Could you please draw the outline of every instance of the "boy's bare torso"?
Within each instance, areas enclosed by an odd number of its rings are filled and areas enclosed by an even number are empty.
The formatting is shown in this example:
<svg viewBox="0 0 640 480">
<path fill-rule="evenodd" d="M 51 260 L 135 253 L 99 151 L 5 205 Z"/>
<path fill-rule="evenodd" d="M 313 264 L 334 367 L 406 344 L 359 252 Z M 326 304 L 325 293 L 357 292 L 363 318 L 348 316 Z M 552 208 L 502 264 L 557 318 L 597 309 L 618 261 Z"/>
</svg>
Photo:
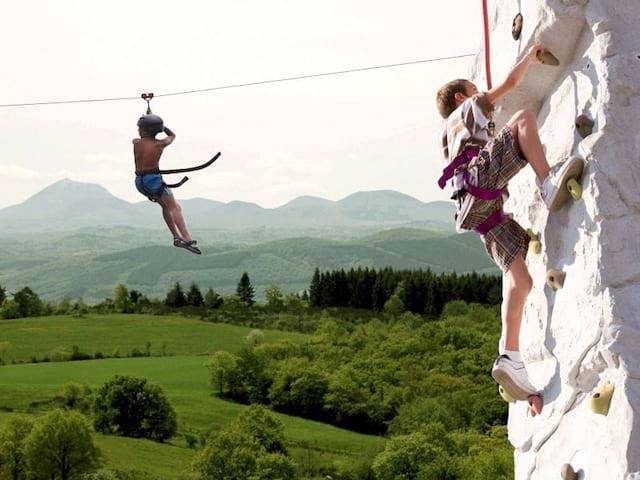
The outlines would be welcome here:
<svg viewBox="0 0 640 480">
<path fill-rule="evenodd" d="M 156 169 L 159 167 L 159 161 L 163 151 L 167 144 L 167 142 L 153 138 L 146 137 L 144 138 L 138 138 L 133 140 L 135 164 L 136 171 Z"/>
</svg>

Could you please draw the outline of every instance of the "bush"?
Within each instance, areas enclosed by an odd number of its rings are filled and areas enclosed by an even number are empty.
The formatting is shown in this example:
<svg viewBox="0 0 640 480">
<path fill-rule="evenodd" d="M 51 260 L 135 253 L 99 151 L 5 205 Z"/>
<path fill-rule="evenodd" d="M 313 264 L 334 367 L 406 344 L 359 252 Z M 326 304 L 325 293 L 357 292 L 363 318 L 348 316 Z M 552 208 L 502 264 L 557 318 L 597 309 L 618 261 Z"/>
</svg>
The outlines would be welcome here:
<svg viewBox="0 0 640 480">
<path fill-rule="evenodd" d="M 249 408 L 227 427 L 211 434 L 194 461 L 194 469 L 203 480 L 237 479 L 256 480 L 294 480 L 295 476 L 295 463 L 288 457 L 284 441 L 282 424 L 263 407 L 254 406 Z"/>
<path fill-rule="evenodd" d="M 59 396 L 62 406 L 67 409 L 72 410 L 77 410 L 85 414 L 90 413 L 93 402 L 93 391 L 88 385 L 70 382 L 64 385 L 62 391 Z"/>
<path fill-rule="evenodd" d="M 76 412 L 65 412 L 61 410 L 55 410 L 40 418 L 26 440 L 24 452 L 31 478 L 46 479 L 63 478 L 72 479 L 84 474 L 94 472 L 100 464 L 100 452 L 92 437 L 92 430 L 88 421 L 84 416 Z"/>
<path fill-rule="evenodd" d="M 103 385 L 97 395 L 94 405 L 94 422 L 96 430 L 106 433 L 114 433 L 124 436 L 149 439 L 162 442 L 168 439 L 176 433 L 177 423 L 175 412 L 161 388 L 156 385 L 148 384 L 146 379 L 116 375 L 113 379 Z"/>
</svg>

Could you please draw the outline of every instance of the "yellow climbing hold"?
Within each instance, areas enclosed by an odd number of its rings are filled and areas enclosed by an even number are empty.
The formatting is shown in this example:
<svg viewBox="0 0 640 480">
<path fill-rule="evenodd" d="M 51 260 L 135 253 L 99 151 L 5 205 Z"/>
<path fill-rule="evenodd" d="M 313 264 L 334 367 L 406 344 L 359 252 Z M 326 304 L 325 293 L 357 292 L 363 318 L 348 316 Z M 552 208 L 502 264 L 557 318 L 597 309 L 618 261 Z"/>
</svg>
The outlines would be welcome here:
<svg viewBox="0 0 640 480">
<path fill-rule="evenodd" d="M 517 401 L 500 385 L 498 388 L 499 393 L 503 400 L 509 403 L 514 403 Z"/>
<path fill-rule="evenodd" d="M 566 275 L 566 273 L 560 270 L 554 269 L 550 269 L 546 275 L 546 284 L 554 290 L 560 290 L 563 286 Z"/>
<path fill-rule="evenodd" d="M 590 402 L 590 407 L 593 413 L 607 416 L 608 413 L 612 397 L 614 390 L 614 385 L 611 381 L 607 381 L 596 390 L 592 396 Z"/>
<path fill-rule="evenodd" d="M 573 199 L 577 201 L 581 199 L 582 195 L 582 189 L 581 185 L 577 182 L 577 180 L 572 178 L 567 181 L 567 188 Z"/>
<path fill-rule="evenodd" d="M 561 468 L 561 476 L 562 480 L 577 480 L 577 475 L 572 465 L 568 464 L 563 464 Z"/>
<path fill-rule="evenodd" d="M 530 237 L 529 248 L 532 252 L 536 254 L 540 254 L 542 247 L 542 245 L 538 234 L 537 234 L 531 229 L 527 229 L 527 233 Z"/>
</svg>

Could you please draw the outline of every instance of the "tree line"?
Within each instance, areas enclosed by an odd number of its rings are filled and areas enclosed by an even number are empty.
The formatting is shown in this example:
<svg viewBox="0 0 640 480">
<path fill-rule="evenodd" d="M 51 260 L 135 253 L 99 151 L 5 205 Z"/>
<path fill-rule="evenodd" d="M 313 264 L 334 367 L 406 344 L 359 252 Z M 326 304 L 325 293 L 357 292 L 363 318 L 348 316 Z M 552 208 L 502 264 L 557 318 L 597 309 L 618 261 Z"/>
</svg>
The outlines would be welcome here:
<svg viewBox="0 0 640 480">
<path fill-rule="evenodd" d="M 308 307 L 314 308 L 345 307 L 375 311 L 384 311 L 396 316 L 405 311 L 438 317 L 446 303 L 455 300 L 494 305 L 501 302 L 501 277 L 475 273 L 465 274 L 447 273 L 435 274 L 429 270 L 359 269 L 325 271 L 315 270 L 308 290 L 285 295 L 277 285 L 271 285 L 265 289 L 263 306 L 270 311 L 279 311 L 291 307 L 296 311 Z M 244 271 L 237 285 L 235 295 L 222 296 L 209 287 L 204 293 L 194 281 L 186 291 L 180 282 L 176 282 L 163 299 L 153 299 L 134 289 L 129 290 L 125 284 L 118 284 L 115 289 L 114 296 L 94 305 L 88 306 L 80 299 L 75 302 L 65 299 L 57 303 L 43 301 L 28 285 L 8 298 L 6 289 L 0 286 L 0 318 L 8 319 L 46 315 L 69 314 L 83 315 L 88 312 L 103 313 L 169 313 L 177 309 L 192 310 L 197 313 L 219 309 L 227 302 L 231 310 L 239 308 L 251 308 L 256 306 L 256 292 L 248 274 Z"/>
<path fill-rule="evenodd" d="M 501 277 L 474 273 L 468 274 L 444 273 L 436 274 L 428 270 L 395 270 L 391 268 L 379 269 L 359 268 L 346 271 L 342 269 L 322 272 L 317 268 L 313 275 L 309 291 L 311 306 L 318 307 L 348 307 L 378 311 L 400 309 L 419 314 L 439 316 L 445 304 L 454 300 L 463 300 L 476 303 L 497 304 L 501 302 Z"/>
</svg>

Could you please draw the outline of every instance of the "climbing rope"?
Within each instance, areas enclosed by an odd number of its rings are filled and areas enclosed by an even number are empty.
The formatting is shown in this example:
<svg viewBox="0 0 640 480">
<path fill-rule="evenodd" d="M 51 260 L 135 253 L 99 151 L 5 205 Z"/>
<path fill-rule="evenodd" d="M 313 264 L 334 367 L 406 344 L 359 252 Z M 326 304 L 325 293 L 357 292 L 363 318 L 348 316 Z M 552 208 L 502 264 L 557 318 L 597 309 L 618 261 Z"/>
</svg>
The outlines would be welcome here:
<svg viewBox="0 0 640 480">
<path fill-rule="evenodd" d="M 482 0 L 483 8 L 484 39 L 484 45 L 485 69 L 487 85 L 487 88 L 489 91 L 492 87 L 491 75 L 490 54 L 490 45 L 489 24 L 488 11 L 487 0 Z"/>
<path fill-rule="evenodd" d="M 290 77 L 257 81 L 245 83 L 233 84 L 199 89 L 158 94 L 148 99 L 155 98 L 209 92 L 218 90 L 247 87 L 281 82 L 292 81 L 321 77 L 341 75 L 359 72 L 400 67 L 405 66 L 457 59 L 474 56 L 476 54 L 463 54 L 452 56 L 442 57 L 399 63 L 357 68 L 339 71 L 326 72 Z M 141 96 L 128 96 L 126 97 L 96 98 L 92 99 L 67 100 L 49 101 L 30 102 L 6 104 L 0 104 L 0 108 L 21 107 L 67 104 L 101 102 L 139 100 Z"/>
</svg>

